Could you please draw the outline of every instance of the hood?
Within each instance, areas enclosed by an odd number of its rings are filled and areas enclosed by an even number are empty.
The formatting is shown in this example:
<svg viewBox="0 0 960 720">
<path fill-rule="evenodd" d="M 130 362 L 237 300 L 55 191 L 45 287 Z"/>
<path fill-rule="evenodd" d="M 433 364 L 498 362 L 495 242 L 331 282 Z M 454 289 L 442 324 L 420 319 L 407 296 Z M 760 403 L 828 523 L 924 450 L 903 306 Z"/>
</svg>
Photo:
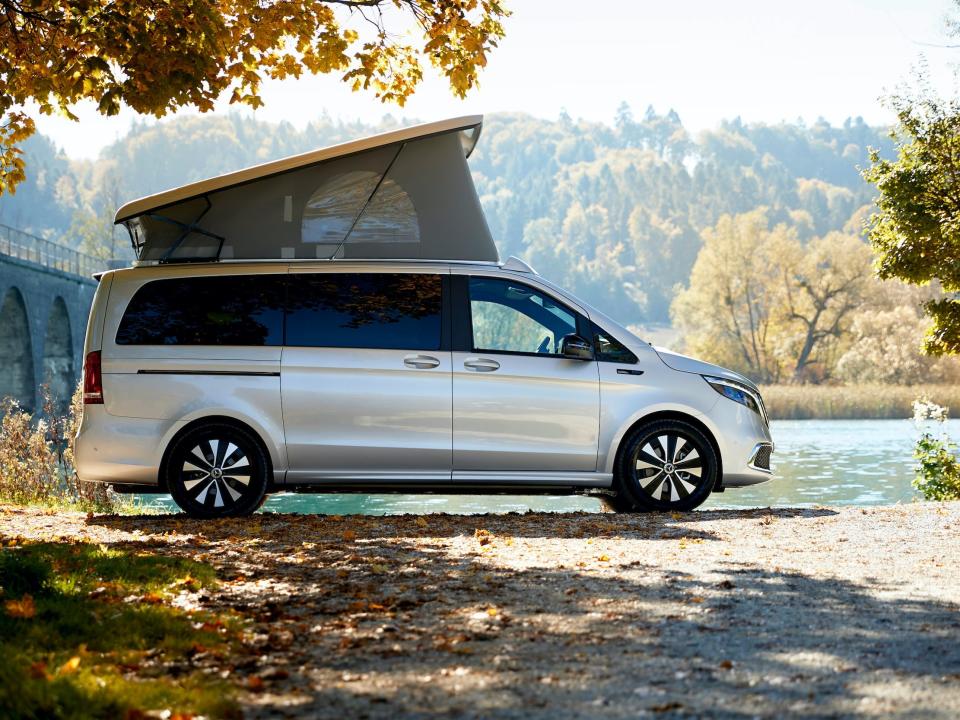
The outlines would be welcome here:
<svg viewBox="0 0 960 720">
<path fill-rule="evenodd" d="M 720 366 L 709 363 L 659 347 L 654 347 L 656 352 L 665 365 L 676 371 L 705 375 L 710 375 L 736 381 L 748 386 L 759 394 L 757 385 L 744 376 Z"/>
</svg>

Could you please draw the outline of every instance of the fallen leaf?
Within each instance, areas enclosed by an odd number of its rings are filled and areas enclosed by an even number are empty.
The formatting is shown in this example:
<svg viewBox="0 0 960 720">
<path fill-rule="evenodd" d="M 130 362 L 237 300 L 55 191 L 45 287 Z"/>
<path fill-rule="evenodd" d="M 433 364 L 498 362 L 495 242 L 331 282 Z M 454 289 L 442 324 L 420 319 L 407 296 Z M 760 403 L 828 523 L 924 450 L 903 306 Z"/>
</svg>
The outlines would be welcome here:
<svg viewBox="0 0 960 720">
<path fill-rule="evenodd" d="M 7 614 L 12 617 L 22 618 L 26 619 L 33 618 L 36 612 L 34 601 L 31 595 L 24 595 L 20 600 L 7 600 L 4 605 Z"/>
<path fill-rule="evenodd" d="M 342 536 L 344 541 L 351 542 L 356 540 L 357 536 L 356 532 L 348 529 L 343 532 Z"/>
<path fill-rule="evenodd" d="M 731 660 L 724 660 L 719 663 L 719 668 L 727 670 L 732 669 L 734 665 Z"/>
<path fill-rule="evenodd" d="M 64 663 L 58 670 L 58 674 L 65 675 L 74 673 L 79 667 L 81 660 L 80 656 L 74 656 Z"/>
<path fill-rule="evenodd" d="M 175 584 L 181 586 L 186 589 L 190 591 L 197 591 L 200 587 L 200 582 L 196 579 L 189 575 L 185 577 L 178 580 Z"/>
<path fill-rule="evenodd" d="M 610 560 L 609 556 L 605 554 L 598 556 L 598 561 L 603 562 L 609 562 Z"/>
<path fill-rule="evenodd" d="M 491 533 L 484 529 L 476 529 L 474 535 L 477 540 L 482 547 L 489 544 L 493 541 L 493 537 Z"/>
<path fill-rule="evenodd" d="M 424 517 L 420 516 L 415 519 L 415 524 L 420 527 L 427 527 L 429 523 L 428 522 Z"/>
<path fill-rule="evenodd" d="M 50 679 L 51 676 L 47 673 L 47 666 L 45 662 L 39 661 L 31 664 L 29 670 L 30 677 L 36 679 Z"/>
<path fill-rule="evenodd" d="M 252 692 L 261 692 L 264 688 L 264 681 L 258 676 L 250 676 L 247 681 L 247 685 L 248 689 Z"/>
</svg>

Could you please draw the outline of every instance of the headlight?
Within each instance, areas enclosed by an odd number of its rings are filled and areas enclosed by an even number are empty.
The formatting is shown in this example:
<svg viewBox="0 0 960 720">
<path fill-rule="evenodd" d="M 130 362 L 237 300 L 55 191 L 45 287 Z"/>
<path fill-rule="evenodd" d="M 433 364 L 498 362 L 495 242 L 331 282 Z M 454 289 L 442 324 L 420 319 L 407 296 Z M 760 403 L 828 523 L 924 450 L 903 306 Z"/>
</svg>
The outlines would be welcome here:
<svg viewBox="0 0 960 720">
<path fill-rule="evenodd" d="M 744 384 L 724 378 L 703 375 L 703 377 L 714 390 L 728 398 L 749 408 L 759 414 L 766 423 L 767 419 L 761 397 L 753 390 Z"/>
</svg>

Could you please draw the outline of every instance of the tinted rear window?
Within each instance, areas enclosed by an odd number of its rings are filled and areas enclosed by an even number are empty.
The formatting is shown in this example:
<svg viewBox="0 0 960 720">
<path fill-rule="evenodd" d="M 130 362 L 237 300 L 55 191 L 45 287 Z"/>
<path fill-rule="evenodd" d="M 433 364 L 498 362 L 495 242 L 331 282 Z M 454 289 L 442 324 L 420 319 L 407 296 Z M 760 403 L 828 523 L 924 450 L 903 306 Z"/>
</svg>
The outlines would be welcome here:
<svg viewBox="0 0 960 720">
<path fill-rule="evenodd" d="M 439 275 L 415 274 L 324 274 L 294 274 L 290 276 L 286 333 L 286 344 L 292 346 L 436 350 L 441 346 L 441 279 Z"/>
<path fill-rule="evenodd" d="M 249 276 L 216 276 L 183 278 L 153 281 L 140 288 L 129 303 L 117 333 L 117 345 L 195 345 L 270 346 L 283 344 L 283 321 L 284 275 L 253 275 Z"/>
</svg>

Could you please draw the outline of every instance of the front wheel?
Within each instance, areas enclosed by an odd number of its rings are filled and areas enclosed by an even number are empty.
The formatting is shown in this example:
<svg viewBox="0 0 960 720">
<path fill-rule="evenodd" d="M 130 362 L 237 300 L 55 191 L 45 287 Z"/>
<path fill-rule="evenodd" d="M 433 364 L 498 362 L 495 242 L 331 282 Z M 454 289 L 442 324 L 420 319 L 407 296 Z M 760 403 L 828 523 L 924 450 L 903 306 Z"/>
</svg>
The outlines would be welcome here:
<svg viewBox="0 0 960 720">
<path fill-rule="evenodd" d="M 268 470 L 268 462 L 263 449 L 251 433 L 233 425 L 213 423 L 192 429 L 176 440 L 170 450 L 166 467 L 167 487 L 178 506 L 189 516 L 197 518 L 214 518 L 250 515 L 261 506 L 266 493 Z"/>
<path fill-rule="evenodd" d="M 687 511 L 696 508 L 706 500 L 714 486 L 718 470 L 718 461 L 712 445 L 703 433 L 691 424 L 678 420 L 661 420 L 648 423 L 633 430 L 622 445 L 615 470 L 614 487 L 617 494 L 616 509 L 623 511 Z"/>
</svg>

